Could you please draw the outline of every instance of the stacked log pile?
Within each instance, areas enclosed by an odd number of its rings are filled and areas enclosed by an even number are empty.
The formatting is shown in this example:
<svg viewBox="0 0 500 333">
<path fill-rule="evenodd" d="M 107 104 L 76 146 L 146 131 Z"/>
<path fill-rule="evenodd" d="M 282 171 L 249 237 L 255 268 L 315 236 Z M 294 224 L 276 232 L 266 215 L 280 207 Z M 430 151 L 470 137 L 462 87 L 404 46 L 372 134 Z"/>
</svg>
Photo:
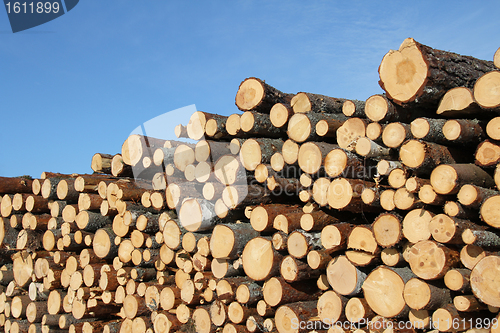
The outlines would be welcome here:
<svg viewBox="0 0 500 333">
<path fill-rule="evenodd" d="M 176 126 L 177 141 L 132 135 L 124 142 L 120 155 L 94 154 L 91 163 L 93 175 L 43 173 L 40 179 L 0 177 L 0 244 L 0 324 L 6 332 L 276 332 L 363 332 L 439 330 L 443 332 L 481 329 L 498 333 L 500 301 L 500 93 L 500 50 L 491 62 L 430 48 L 409 38 L 397 50 L 386 53 L 379 68 L 380 84 L 386 94 L 372 96 L 363 102 L 308 93 L 286 94 L 257 78 L 248 78 L 237 88 L 236 105 L 242 112 L 228 117 L 199 111 L 192 115 L 188 124 Z M 182 138 L 194 139 L 196 144 L 182 142 Z"/>
</svg>

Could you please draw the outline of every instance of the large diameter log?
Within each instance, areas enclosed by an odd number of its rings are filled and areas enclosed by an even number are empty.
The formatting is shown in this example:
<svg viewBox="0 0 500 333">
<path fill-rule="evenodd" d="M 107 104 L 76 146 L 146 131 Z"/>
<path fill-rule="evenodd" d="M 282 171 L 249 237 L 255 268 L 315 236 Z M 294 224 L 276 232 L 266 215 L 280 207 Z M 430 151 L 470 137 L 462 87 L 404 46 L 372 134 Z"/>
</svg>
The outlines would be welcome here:
<svg viewBox="0 0 500 333">
<path fill-rule="evenodd" d="M 438 194 L 455 194 L 459 192 L 461 186 L 467 184 L 471 184 L 487 188 L 495 186 L 493 178 L 485 171 L 479 167 L 473 164 L 444 164 L 436 167 L 432 172 L 430 177 L 430 181 L 433 188 Z"/>
<path fill-rule="evenodd" d="M 498 292 L 500 287 L 498 278 L 500 271 L 500 257 L 495 255 L 487 256 L 480 260 L 474 267 L 470 275 L 470 285 L 475 296 L 484 303 L 491 306 L 500 307 L 500 296 Z"/>
<path fill-rule="evenodd" d="M 243 267 L 245 274 L 254 280 L 259 281 L 265 280 L 275 275 L 279 274 L 280 264 L 282 257 L 274 248 L 271 241 L 261 237 L 255 237 L 246 244 L 242 253 Z"/>
<path fill-rule="evenodd" d="M 14 280 L 19 287 L 23 287 L 27 285 L 31 281 L 34 267 L 32 257 L 28 252 L 24 251 L 20 251 L 15 253 L 12 257 L 13 262 Z"/>
<path fill-rule="evenodd" d="M 488 61 L 480 60 L 467 56 L 462 56 L 454 53 L 433 49 L 417 42 L 411 38 L 406 38 L 397 51 L 391 50 L 383 58 L 379 68 L 380 79 L 379 84 L 385 90 L 388 97 L 400 105 L 412 102 L 431 107 L 436 107 L 440 99 L 449 89 L 457 87 L 470 87 L 483 74 L 495 69 L 494 64 Z"/>
<path fill-rule="evenodd" d="M 401 268 L 391 268 L 380 266 L 371 272 L 367 277 L 362 287 L 367 303 L 373 310 L 376 313 L 387 318 L 397 317 L 406 314 L 408 309 L 403 296 L 404 287 L 406 282 L 414 276 L 412 272 L 407 267 Z"/>
<path fill-rule="evenodd" d="M 242 223 L 238 224 L 232 224 L 216 225 L 213 230 L 210 243 L 210 247 L 213 258 L 225 258 L 236 259 L 240 255 L 248 241 L 258 236 L 259 234 L 256 230 L 252 229 L 251 225 L 247 223 Z"/>
<path fill-rule="evenodd" d="M 409 262 L 412 272 L 419 277 L 425 280 L 435 280 L 444 277 L 447 271 L 455 265 L 459 260 L 459 255 L 457 251 L 450 249 L 439 243 L 429 240 L 421 241 L 413 245 L 410 250 L 409 257 Z"/>
<path fill-rule="evenodd" d="M 284 93 L 271 86 L 259 79 L 254 77 L 246 78 L 240 85 L 235 99 L 236 106 L 242 111 L 248 111 L 252 110 L 264 113 L 269 113 L 274 104 L 279 103 L 289 103 L 292 96 Z"/>
<path fill-rule="evenodd" d="M 453 117 L 458 118 L 475 118 L 491 113 L 487 110 L 480 107 L 474 99 L 472 91 L 470 88 L 462 87 L 457 87 L 447 91 L 441 100 L 437 109 L 436 114 L 444 117 L 451 118 Z"/>
</svg>

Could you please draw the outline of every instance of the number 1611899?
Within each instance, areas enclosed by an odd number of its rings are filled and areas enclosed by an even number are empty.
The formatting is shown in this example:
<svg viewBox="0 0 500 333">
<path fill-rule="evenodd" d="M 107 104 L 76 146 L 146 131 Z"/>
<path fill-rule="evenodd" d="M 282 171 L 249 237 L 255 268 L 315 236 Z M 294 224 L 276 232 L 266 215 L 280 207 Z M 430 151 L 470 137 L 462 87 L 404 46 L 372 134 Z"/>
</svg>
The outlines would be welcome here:
<svg viewBox="0 0 500 333">
<path fill-rule="evenodd" d="M 14 13 L 15 14 L 27 14 L 29 13 L 34 14 L 39 13 L 37 14 L 47 13 L 45 14 L 52 13 L 58 13 L 60 9 L 60 6 L 58 2 L 37 2 L 34 1 L 30 2 L 9 2 L 5 3 L 6 8 L 8 14 Z"/>
</svg>

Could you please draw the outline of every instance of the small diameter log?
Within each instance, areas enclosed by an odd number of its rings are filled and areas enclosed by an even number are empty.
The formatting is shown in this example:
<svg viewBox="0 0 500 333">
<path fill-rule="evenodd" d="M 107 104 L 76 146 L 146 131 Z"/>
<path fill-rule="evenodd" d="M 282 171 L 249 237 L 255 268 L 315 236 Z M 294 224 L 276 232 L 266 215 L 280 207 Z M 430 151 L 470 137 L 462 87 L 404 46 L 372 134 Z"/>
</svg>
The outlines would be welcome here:
<svg viewBox="0 0 500 333">
<path fill-rule="evenodd" d="M 365 179 L 372 179 L 372 166 L 359 157 L 355 154 L 347 150 L 338 148 L 330 151 L 326 156 L 324 160 L 324 169 L 327 175 L 333 178 L 341 176 L 346 178 Z"/>
<path fill-rule="evenodd" d="M 351 231 L 353 227 L 350 223 L 339 223 L 338 224 L 330 225 L 324 227 L 321 232 L 321 243 L 324 248 L 329 251 L 333 252 L 345 249 L 347 245 L 347 238 Z"/>
<path fill-rule="evenodd" d="M 317 302 L 317 306 L 318 316 L 322 321 L 324 323 L 335 323 L 346 318 L 345 316 L 344 309 L 347 305 L 348 299 L 340 295 L 335 292 L 330 290 L 323 293 L 319 298 Z"/>
<path fill-rule="evenodd" d="M 473 94 L 471 89 L 464 87 L 457 87 L 447 91 L 441 100 L 437 109 L 436 114 L 447 118 L 473 118 L 486 116 L 492 113 L 485 109 L 481 108 L 474 99 Z"/>
<path fill-rule="evenodd" d="M 351 297 L 345 306 L 345 315 L 346 319 L 352 323 L 358 323 L 364 320 L 370 319 L 375 316 L 375 314 L 368 304 L 364 298 Z"/>
<path fill-rule="evenodd" d="M 363 118 L 366 116 L 365 111 L 365 101 L 355 100 L 345 100 L 342 106 L 342 112 L 345 116 L 350 117 L 356 117 Z"/>
<path fill-rule="evenodd" d="M 438 242 L 442 243 L 457 244 L 462 244 L 462 236 L 465 231 L 469 229 L 469 233 L 472 233 L 472 230 L 479 230 L 483 231 L 484 228 L 473 223 L 469 221 L 451 217 L 445 214 L 439 214 L 434 216 L 431 220 L 429 224 L 429 229 L 433 238 Z M 473 242 L 472 236 L 471 241 Z"/>
<path fill-rule="evenodd" d="M 473 322 L 467 318 L 463 317 L 457 310 L 453 304 L 448 304 L 436 310 L 432 315 L 432 322 L 434 327 L 439 327 L 439 331 L 443 332 L 458 331 L 465 331 L 471 328 Z M 454 327 L 452 323 L 456 323 Z"/>
<path fill-rule="evenodd" d="M 407 263 L 404 259 L 403 255 L 398 248 L 384 248 L 381 252 L 381 259 L 384 264 L 391 267 L 401 266 L 402 265 Z"/>
<path fill-rule="evenodd" d="M 225 128 L 229 135 L 235 137 L 241 137 L 243 132 L 241 131 L 240 124 L 240 115 L 238 114 L 231 114 L 226 120 Z"/>
<path fill-rule="evenodd" d="M 327 154 L 333 149 L 338 148 L 338 146 L 336 145 L 320 142 L 306 142 L 300 146 L 298 154 L 298 163 L 301 170 L 309 174 L 317 174 L 324 165 Z"/>
<path fill-rule="evenodd" d="M 376 122 L 371 122 L 373 123 L 369 123 L 366 127 L 366 137 L 371 140 L 376 142 L 380 142 L 381 141 L 381 137 L 383 130 L 383 126 Z"/>
<path fill-rule="evenodd" d="M 500 268 L 500 257 L 493 255 L 482 258 L 473 268 L 470 275 L 470 282 L 472 290 L 475 296 L 485 304 L 497 307 L 500 307 L 500 295 L 493 290 L 498 290 L 498 283 L 497 278 Z"/>
<path fill-rule="evenodd" d="M 115 176 L 116 177 L 131 177 L 134 175 L 134 171 L 132 167 L 132 166 L 129 165 L 124 163 L 123 159 L 121 154 L 117 154 L 113 156 L 111 163 L 111 175 Z M 136 169 L 140 169 L 140 165 L 137 165 Z"/>
<path fill-rule="evenodd" d="M 429 175 L 435 167 L 441 164 L 453 164 L 459 162 L 456 161 L 457 155 L 448 148 L 434 143 L 416 140 L 409 140 L 402 145 L 400 149 L 400 160 L 409 168 L 415 171 L 419 175 Z M 460 160 L 459 155 L 457 160 Z"/>
<path fill-rule="evenodd" d="M 350 211 L 354 212 L 374 210 L 378 210 L 378 207 L 366 206 L 361 199 L 361 195 L 364 189 L 374 187 L 374 183 L 369 182 L 356 179 L 338 178 L 330 182 L 327 192 L 327 200 L 328 204 L 331 208 Z"/>
<path fill-rule="evenodd" d="M 91 162 L 91 168 L 94 172 L 99 173 L 110 174 L 111 172 L 111 161 L 114 155 L 108 154 L 97 153 L 93 155 Z"/>
<path fill-rule="evenodd" d="M 405 187 L 410 193 L 418 193 L 422 186 L 426 185 L 430 185 L 430 180 L 416 177 L 411 177 L 406 180 Z"/>
<path fill-rule="evenodd" d="M 250 184 L 250 185 L 244 184 L 246 185 L 230 185 L 225 188 L 222 193 L 222 199 L 225 205 L 230 209 L 234 209 L 241 208 L 252 205 L 270 203 L 272 194 L 267 188 L 259 185 Z"/>
<path fill-rule="evenodd" d="M 231 138 L 231 137 L 227 131 L 226 126 L 227 118 L 229 117 L 216 117 L 218 118 L 208 119 L 205 126 L 205 134 L 209 137 L 217 140 L 227 138 Z"/>
<path fill-rule="evenodd" d="M 497 165 L 500 160 L 500 146 L 498 142 L 494 142 L 489 140 L 485 140 L 478 145 L 475 156 L 475 163 L 482 167 L 491 167 Z"/>
<path fill-rule="evenodd" d="M 412 103 L 431 108 L 435 108 L 440 99 L 450 89 L 457 87 L 470 87 L 483 74 L 495 69 L 492 62 L 476 59 L 472 57 L 464 56 L 449 52 L 433 49 L 417 42 L 411 38 L 406 38 L 397 51 L 390 50 L 384 57 L 379 68 L 380 79 L 379 84 L 386 92 L 387 96 L 397 104 L 405 104 Z M 456 68 L 458 62 L 460 69 Z"/>
<path fill-rule="evenodd" d="M 279 138 L 284 136 L 285 132 L 283 128 L 278 128 L 273 125 L 270 120 L 270 116 L 259 112 L 246 111 L 241 115 L 240 120 L 240 125 L 241 129 L 247 136 L 258 137 Z"/>
<path fill-rule="evenodd" d="M 283 144 L 281 152 L 284 160 L 286 164 L 291 165 L 296 164 L 298 159 L 299 145 L 291 139 L 287 139 Z"/>
<path fill-rule="evenodd" d="M 92 242 L 93 246 L 93 250 L 96 256 L 102 259 L 111 259 L 117 255 L 118 251 L 118 247 L 115 242 L 115 234 L 111 228 L 103 228 L 96 231 L 95 235 Z"/>
<path fill-rule="evenodd" d="M 486 133 L 488 137 L 494 140 L 500 140 L 500 117 L 496 117 L 490 120 L 489 120 L 486 126 Z"/>
<path fill-rule="evenodd" d="M 351 151 L 355 149 L 357 139 L 366 135 L 366 128 L 368 121 L 364 119 L 356 118 L 350 118 L 345 121 L 343 125 L 338 129 L 336 134 L 338 146 Z"/>
<path fill-rule="evenodd" d="M 243 266 L 246 275 L 252 279 L 258 281 L 265 280 L 279 273 L 280 264 L 282 257 L 273 247 L 271 241 L 261 237 L 255 237 L 246 244 L 242 254 Z"/>
<path fill-rule="evenodd" d="M 186 127 L 188 137 L 193 140 L 198 140 L 202 139 L 205 134 L 206 128 L 206 124 L 209 119 L 215 119 L 219 118 L 221 121 L 227 117 L 215 114 L 205 112 L 197 111 L 192 114 Z"/>
<path fill-rule="evenodd" d="M 281 275 L 286 281 L 290 283 L 318 278 L 321 272 L 312 268 L 306 263 L 295 258 L 291 256 L 287 256 L 282 260 L 280 271 Z"/>
<path fill-rule="evenodd" d="M 408 311 L 403 295 L 404 287 L 406 282 L 415 276 L 408 267 L 400 268 L 391 268 L 380 266 L 374 270 L 367 276 L 362 288 L 364 293 L 365 299 L 370 307 L 376 313 L 387 318 L 398 317 L 406 315 Z"/>
<path fill-rule="evenodd" d="M 258 236 L 259 235 L 258 231 L 254 230 L 250 224 L 246 223 L 242 223 L 238 224 L 228 224 L 215 226 L 212 233 L 210 244 L 210 248 L 213 258 L 225 258 L 234 259 L 238 258 L 249 240 Z"/>
<path fill-rule="evenodd" d="M 351 263 L 345 256 L 341 255 L 341 256 L 336 257 L 330 261 L 326 269 L 326 273 L 328 281 L 333 290 L 341 295 L 350 296 L 354 296 L 360 293 L 363 284 L 367 275 Z"/>
<path fill-rule="evenodd" d="M 411 278 L 405 285 L 403 293 L 405 301 L 410 308 L 417 310 L 434 310 L 451 302 L 451 297 L 449 289 L 436 286 L 428 283 L 417 278 Z"/>
<path fill-rule="evenodd" d="M 241 147 L 240 154 L 241 162 L 245 169 L 250 171 L 254 171 L 257 166 L 262 163 L 266 164 L 270 163 L 270 160 L 273 154 L 281 150 L 284 142 L 280 139 L 258 138 L 260 139 L 249 139 L 245 141 Z M 217 170 L 217 166 L 213 169 Z"/>
<path fill-rule="evenodd" d="M 352 249 L 362 251 L 373 254 L 379 252 L 378 244 L 375 239 L 370 225 L 359 225 L 354 227 L 348 237 L 347 244 L 348 249 Z"/>
<path fill-rule="evenodd" d="M 355 150 L 357 154 L 363 156 L 363 157 L 374 158 L 391 157 L 392 153 L 391 149 L 381 145 L 373 141 L 367 137 L 361 137 L 357 139 L 355 146 Z"/>
<path fill-rule="evenodd" d="M 238 286 L 236 290 L 236 300 L 240 303 L 252 306 L 257 304 L 257 302 L 263 298 L 263 293 L 262 286 L 252 281 L 248 281 Z"/>
<path fill-rule="evenodd" d="M 400 188 L 395 192 L 394 197 L 394 203 L 395 207 L 401 210 L 410 210 L 422 207 L 424 204 L 423 200 L 419 199 L 416 194 L 411 193 L 404 188 Z"/>
<path fill-rule="evenodd" d="M 259 79 L 254 77 L 246 78 L 240 85 L 235 99 L 236 106 L 242 111 L 247 111 L 251 110 L 263 113 L 269 113 L 272 107 L 277 103 L 289 103 L 292 96 L 282 92 L 271 86 Z"/>
<path fill-rule="evenodd" d="M 175 168 L 176 168 L 182 172 L 184 172 L 187 166 L 193 164 L 195 161 L 195 153 L 193 148 L 187 145 L 182 145 L 176 146 L 176 149 L 174 153 L 174 164 Z"/>
<path fill-rule="evenodd" d="M 388 182 L 391 187 L 397 189 L 401 188 L 406 185 L 405 184 L 407 179 L 407 173 L 405 169 L 401 168 L 392 169 L 388 176 Z"/>
<path fill-rule="evenodd" d="M 412 135 L 415 139 L 425 140 L 423 141 L 432 142 L 440 144 L 444 144 L 448 143 L 443 133 L 442 129 L 447 120 L 443 119 L 437 119 L 421 117 L 416 119 L 411 122 L 410 127 Z"/>
<path fill-rule="evenodd" d="M 462 145 L 476 145 L 480 142 L 485 139 L 484 127 L 484 123 L 477 121 L 479 120 L 456 119 L 452 119 L 454 120 L 449 120 L 443 125 L 442 130 L 444 136 L 450 143 Z"/>
<path fill-rule="evenodd" d="M 213 203 L 209 201 L 202 199 L 188 199 L 183 202 L 179 211 L 179 220 L 181 225 L 188 231 L 194 232 L 208 230 L 212 229 L 216 224 L 220 223 L 220 219 L 215 213 L 215 208 Z"/>
<path fill-rule="evenodd" d="M 317 301 L 309 301 L 307 302 L 298 302 L 280 306 L 276 311 L 275 316 L 275 321 L 276 329 L 280 332 L 289 332 L 290 323 L 305 323 L 309 322 L 313 325 L 315 321 L 319 323 L 320 319 L 319 320 L 318 314 Z"/>
<path fill-rule="evenodd" d="M 166 140 L 159 139 L 140 135 L 133 134 L 126 139 L 122 145 L 121 153 L 123 160 L 125 164 L 135 166 L 141 161 L 143 157 L 149 154 L 150 149 L 154 150 L 155 148 L 159 148 L 164 146 Z"/>
<path fill-rule="evenodd" d="M 294 284 L 290 284 L 280 277 L 272 277 L 265 282 L 263 286 L 263 295 L 265 303 L 272 307 L 275 307 L 279 305 L 302 301 L 307 301 L 317 299 L 317 295 L 313 286 L 302 283 Z M 270 315 L 267 310 L 265 314 L 261 309 L 257 311 L 262 316 Z M 261 302 L 258 302 L 257 309 L 263 307 Z"/>
<path fill-rule="evenodd" d="M 412 272 L 419 277 L 425 280 L 435 280 L 443 277 L 449 269 L 453 267 L 459 260 L 459 255 L 456 251 L 446 247 L 439 243 L 428 240 L 421 241 L 412 246 L 409 255 L 409 262 Z"/>
<path fill-rule="evenodd" d="M 390 148 L 396 148 L 400 147 L 402 143 L 412 137 L 411 132 L 410 125 L 404 123 L 396 122 L 392 122 L 384 127 L 382 135 L 382 141 L 384 145 Z"/>
<path fill-rule="evenodd" d="M 480 216 L 483 221 L 489 225 L 495 228 L 500 228 L 500 195 L 495 195 L 486 199 L 482 204 L 480 210 Z"/>
<path fill-rule="evenodd" d="M 470 276 L 471 270 L 464 268 L 460 269 L 452 269 L 447 272 L 444 277 L 444 282 L 447 288 L 453 291 L 459 292 L 466 293 L 470 292 Z"/>
<path fill-rule="evenodd" d="M 463 242 L 466 244 L 478 246 L 484 248 L 495 248 L 500 247 L 500 236 L 493 232 L 485 230 L 479 229 L 475 226 L 471 226 L 471 227 L 464 230 L 461 235 Z"/>
<path fill-rule="evenodd" d="M 291 116 L 294 114 L 293 109 L 290 105 L 282 103 L 277 103 L 271 108 L 270 112 L 269 117 L 270 115 L 270 121 L 273 126 L 277 128 L 284 128 Z"/>
<path fill-rule="evenodd" d="M 467 184 L 471 184 L 487 188 L 495 186 L 494 180 L 489 174 L 479 167 L 473 164 L 444 164 L 436 167 L 432 172 L 430 177 L 430 181 L 433 188 L 438 194 L 455 194 L 459 192 L 461 186 Z"/>
<path fill-rule="evenodd" d="M 307 141 L 317 141 L 321 138 L 327 136 L 334 136 L 337 129 L 348 119 L 342 115 L 335 115 L 311 113 L 296 113 L 288 121 L 287 133 L 288 137 L 296 142 L 301 143 Z M 320 122 L 322 122 L 319 127 L 321 135 L 316 132 L 317 126 Z"/>
<path fill-rule="evenodd" d="M 482 259 L 488 255 L 495 254 L 492 252 L 486 251 L 482 248 L 478 246 L 469 244 L 462 247 L 460 251 L 460 260 L 463 266 L 471 270 L 472 270 L 475 265 Z"/>
<path fill-rule="evenodd" d="M 459 295 L 454 297 L 453 302 L 454 305 L 457 310 L 463 312 L 473 312 L 485 310 L 487 309 L 487 306 L 479 301 L 477 298 L 472 295 Z"/>
<path fill-rule="evenodd" d="M 457 197 L 460 203 L 468 208 L 479 209 L 481 205 L 486 199 L 490 197 L 498 194 L 498 191 L 493 190 L 470 184 L 464 184 L 460 189 L 457 195 Z"/>
<path fill-rule="evenodd" d="M 309 251 L 313 250 L 317 250 L 321 248 L 321 237 L 320 233 L 308 233 L 304 231 L 300 230 L 296 230 L 289 235 L 287 239 L 287 247 L 289 254 L 296 258 L 300 259 L 306 257 Z"/>
<path fill-rule="evenodd" d="M 326 212 L 321 210 L 317 210 L 310 213 L 305 213 L 301 216 L 300 221 L 300 225 L 303 230 L 308 231 L 321 231 L 325 226 L 342 222 L 338 218 Z"/>
<path fill-rule="evenodd" d="M 500 82 L 500 72 L 497 70 L 486 73 L 478 79 L 474 85 L 473 92 L 475 101 L 483 108 L 498 112 L 498 108 L 500 105 L 500 100 L 498 96 L 497 90 L 499 86 Z"/>
<path fill-rule="evenodd" d="M 345 101 L 344 99 L 334 98 L 322 95 L 314 94 L 310 93 L 300 92 L 291 99 L 290 103 L 295 113 L 319 112 L 320 113 L 342 113 L 342 107 Z"/>
<path fill-rule="evenodd" d="M 421 187 L 418 193 L 418 198 L 424 203 L 430 205 L 440 206 L 442 205 L 447 201 L 452 199 L 452 195 L 445 195 L 437 194 L 431 184 L 426 184 Z"/>
<path fill-rule="evenodd" d="M 474 220 L 478 218 L 478 216 L 477 211 L 469 209 L 470 208 L 463 207 L 460 203 L 452 201 L 447 201 L 445 204 L 443 209 L 444 213 L 452 217 L 454 217 L 464 219 Z"/>
<path fill-rule="evenodd" d="M 423 240 L 427 240 L 431 237 L 431 233 L 429 227 L 430 222 L 434 216 L 433 212 L 423 209 L 414 209 L 406 214 L 403 220 L 402 227 L 403 234 L 406 239 L 413 243 Z"/>
<path fill-rule="evenodd" d="M 415 110 L 401 108 L 400 106 L 393 103 L 384 95 L 372 95 L 366 100 L 365 105 L 365 113 L 367 118 L 374 122 L 386 123 L 399 121 L 404 122 L 408 122 L 413 119 L 418 112 Z"/>
<path fill-rule="evenodd" d="M 371 226 L 374 238 L 379 245 L 386 248 L 396 246 L 402 238 L 403 234 L 401 225 L 402 217 L 395 213 L 388 213 L 383 213 L 377 217 L 375 219 Z"/>
</svg>

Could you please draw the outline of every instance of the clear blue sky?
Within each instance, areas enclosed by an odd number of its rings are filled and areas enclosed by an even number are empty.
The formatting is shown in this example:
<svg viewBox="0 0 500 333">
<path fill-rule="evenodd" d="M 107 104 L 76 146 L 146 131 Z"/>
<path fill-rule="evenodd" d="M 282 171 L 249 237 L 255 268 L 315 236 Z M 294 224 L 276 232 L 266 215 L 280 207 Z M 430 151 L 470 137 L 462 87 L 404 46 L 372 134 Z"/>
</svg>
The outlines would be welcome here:
<svg viewBox="0 0 500 333">
<path fill-rule="evenodd" d="M 82 0 L 73 10 L 55 20 L 29 30 L 12 34 L 5 9 L 0 8 L 0 113 L 0 176 L 30 175 L 38 178 L 43 171 L 67 173 L 89 173 L 91 158 L 95 152 L 117 154 L 124 140 L 137 126 L 168 111 L 195 104 L 198 110 L 228 115 L 237 112 L 234 99 L 239 83 L 247 77 L 256 76 L 288 94 L 303 91 L 362 100 L 382 91 L 378 85 L 378 67 L 384 54 L 391 49 L 396 49 L 407 36 L 435 48 L 491 60 L 500 43 L 500 1 L 246 1 Z"/>
</svg>

